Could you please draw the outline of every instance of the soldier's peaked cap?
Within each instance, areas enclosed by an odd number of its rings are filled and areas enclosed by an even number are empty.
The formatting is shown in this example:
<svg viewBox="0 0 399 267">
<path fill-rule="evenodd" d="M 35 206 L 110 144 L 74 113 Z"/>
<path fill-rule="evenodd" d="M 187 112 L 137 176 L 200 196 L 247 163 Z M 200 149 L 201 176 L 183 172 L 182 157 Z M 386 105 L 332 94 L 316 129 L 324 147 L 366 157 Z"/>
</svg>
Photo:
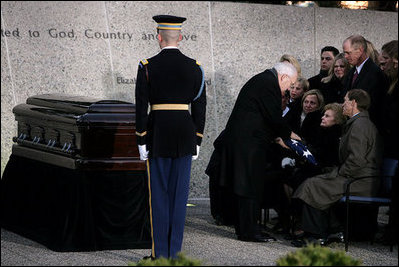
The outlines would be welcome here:
<svg viewBox="0 0 399 267">
<path fill-rule="evenodd" d="M 181 30 L 182 24 L 186 19 L 187 18 L 169 15 L 155 15 L 157 16 L 153 16 L 153 18 L 158 24 L 157 29 L 164 30 Z"/>
</svg>

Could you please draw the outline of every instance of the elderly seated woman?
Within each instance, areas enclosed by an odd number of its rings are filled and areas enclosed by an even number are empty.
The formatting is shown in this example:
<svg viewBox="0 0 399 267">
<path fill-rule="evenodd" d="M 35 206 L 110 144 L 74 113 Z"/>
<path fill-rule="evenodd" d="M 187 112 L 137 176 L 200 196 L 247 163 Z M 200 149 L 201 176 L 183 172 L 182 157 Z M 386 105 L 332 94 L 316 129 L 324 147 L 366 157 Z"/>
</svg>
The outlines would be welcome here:
<svg viewBox="0 0 399 267">
<path fill-rule="evenodd" d="M 331 209 L 344 194 L 344 186 L 349 179 L 365 176 L 374 176 L 379 175 L 382 161 L 382 141 L 375 126 L 370 119 L 367 110 L 370 105 L 370 98 L 367 92 L 361 89 L 351 89 L 345 96 L 343 106 L 343 113 L 349 118 L 344 127 L 344 131 L 339 144 L 339 166 L 334 167 L 330 172 L 312 177 L 305 180 L 294 193 L 293 198 L 298 198 L 303 202 L 302 209 L 302 228 L 305 233 L 305 237 L 291 242 L 295 246 L 303 246 L 308 242 L 312 242 L 324 245 L 329 234 L 336 231 L 340 225 L 335 221 L 329 220 L 333 218 L 330 213 Z M 377 179 L 363 179 L 353 185 L 351 188 L 352 193 L 361 196 L 373 196 L 378 192 L 379 182 Z"/>
<path fill-rule="evenodd" d="M 296 206 L 291 203 L 291 197 L 293 193 L 303 181 L 312 176 L 327 172 L 339 164 L 339 155 L 338 151 L 340 138 L 342 133 L 342 127 L 346 120 L 346 116 L 343 115 L 342 104 L 336 103 L 330 103 L 325 106 L 323 115 L 321 119 L 320 127 L 314 129 L 317 134 L 317 140 L 314 140 L 308 147 L 310 151 L 314 156 L 318 163 L 316 166 L 304 161 L 298 161 L 298 156 L 296 159 L 290 158 L 284 158 L 282 166 L 292 170 L 291 174 L 283 178 L 284 185 L 286 196 L 290 205 L 290 215 L 294 218 L 292 222 L 292 234 L 286 238 L 297 238 L 304 234 L 300 227 L 300 210 L 298 211 Z"/>
</svg>

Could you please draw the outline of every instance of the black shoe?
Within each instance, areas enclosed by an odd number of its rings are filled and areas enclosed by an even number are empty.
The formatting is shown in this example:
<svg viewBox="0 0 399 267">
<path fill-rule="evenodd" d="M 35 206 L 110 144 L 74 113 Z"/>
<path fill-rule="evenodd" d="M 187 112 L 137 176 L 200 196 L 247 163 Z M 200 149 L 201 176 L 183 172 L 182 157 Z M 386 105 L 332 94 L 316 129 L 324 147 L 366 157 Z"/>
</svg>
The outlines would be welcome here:
<svg viewBox="0 0 399 267">
<path fill-rule="evenodd" d="M 143 257 L 143 260 L 149 260 L 154 261 L 155 259 L 155 257 L 152 257 L 152 255 L 148 256 Z"/>
<path fill-rule="evenodd" d="M 302 238 L 306 235 L 304 234 L 306 233 L 302 232 L 298 234 L 290 233 L 286 234 L 284 237 L 285 240 L 297 240 Z"/>
<path fill-rule="evenodd" d="M 291 241 L 291 244 L 295 246 L 296 247 L 303 247 L 311 244 L 316 245 L 322 246 L 326 246 L 328 243 L 327 239 L 323 238 L 319 238 L 309 237 L 307 238 L 302 238 Z"/>
<path fill-rule="evenodd" d="M 238 240 L 248 242 L 265 242 L 276 241 L 276 238 L 273 237 L 268 235 L 263 234 L 259 234 L 252 237 L 242 236 L 238 236 Z"/>
<path fill-rule="evenodd" d="M 292 241 L 291 240 L 291 244 L 295 247 L 305 247 L 307 244 L 304 239 L 296 239 Z"/>
<path fill-rule="evenodd" d="M 343 232 L 336 232 L 338 233 L 330 234 L 327 239 L 328 241 L 328 243 L 335 242 L 344 243 L 345 241 Z"/>
</svg>

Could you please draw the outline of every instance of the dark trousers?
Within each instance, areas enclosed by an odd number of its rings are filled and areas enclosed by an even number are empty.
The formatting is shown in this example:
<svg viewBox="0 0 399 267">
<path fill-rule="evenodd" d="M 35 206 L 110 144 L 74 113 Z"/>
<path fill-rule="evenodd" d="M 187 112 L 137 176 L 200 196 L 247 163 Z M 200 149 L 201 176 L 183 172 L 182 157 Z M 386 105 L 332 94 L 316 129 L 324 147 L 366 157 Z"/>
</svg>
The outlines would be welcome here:
<svg viewBox="0 0 399 267">
<path fill-rule="evenodd" d="M 155 158 L 149 159 L 149 163 L 150 207 L 150 212 L 152 232 L 152 256 L 157 258 L 161 257 L 168 258 L 176 258 L 176 254 L 181 251 L 186 213 L 186 206 L 188 197 L 192 155 L 179 158 Z"/>
<path fill-rule="evenodd" d="M 317 238 L 327 238 L 329 233 L 337 232 L 342 230 L 341 224 L 335 215 L 335 208 L 334 206 L 325 210 L 320 210 L 313 207 L 303 202 L 302 217 L 302 228 L 306 233 L 311 235 Z"/>
<path fill-rule="evenodd" d="M 237 219 L 235 223 L 235 229 L 238 236 L 250 238 L 254 237 L 256 235 L 260 234 L 259 224 L 258 223 L 260 212 L 260 205 L 258 200 L 250 198 L 243 197 L 241 196 L 237 196 L 237 215 L 238 213 Z"/>
</svg>

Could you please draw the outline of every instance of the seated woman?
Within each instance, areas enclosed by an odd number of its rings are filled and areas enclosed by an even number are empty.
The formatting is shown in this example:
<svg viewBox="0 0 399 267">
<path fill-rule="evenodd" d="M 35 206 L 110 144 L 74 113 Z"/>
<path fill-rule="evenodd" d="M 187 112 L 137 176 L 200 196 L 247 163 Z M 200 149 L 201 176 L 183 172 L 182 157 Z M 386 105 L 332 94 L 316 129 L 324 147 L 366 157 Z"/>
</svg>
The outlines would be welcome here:
<svg viewBox="0 0 399 267">
<path fill-rule="evenodd" d="M 293 172 L 292 176 L 285 178 L 286 185 L 290 187 L 291 191 L 295 191 L 302 182 L 307 178 L 314 175 L 326 172 L 339 164 L 339 155 L 338 151 L 340 138 L 342 133 L 342 125 L 346 122 L 346 118 L 343 114 L 342 105 L 337 103 L 330 103 L 324 107 L 324 112 L 321 120 L 320 127 L 314 129 L 318 134 L 317 139 L 312 140 L 308 145 L 309 150 L 317 160 L 318 165 L 314 166 L 306 162 L 299 162 Z M 297 159 L 298 162 L 298 157 L 294 157 Z"/>
<path fill-rule="evenodd" d="M 343 114 L 342 105 L 337 103 L 330 103 L 324 107 L 324 113 L 321 120 L 319 131 L 319 138 L 312 143 L 308 148 L 318 162 L 317 166 L 304 162 L 298 164 L 298 156 L 296 160 L 297 164 L 292 170 L 291 174 L 284 177 L 283 179 L 286 196 L 290 205 L 290 212 L 293 219 L 292 222 L 292 232 L 290 238 L 295 238 L 302 235 L 303 233 L 300 226 L 300 217 L 301 211 L 294 205 L 292 205 L 291 200 L 292 193 L 297 189 L 299 185 L 309 177 L 330 171 L 335 166 L 339 165 L 339 155 L 338 150 L 340 137 L 342 133 L 342 125 L 346 122 L 346 118 Z M 292 159 L 285 159 L 285 162 L 293 162 Z"/>
<path fill-rule="evenodd" d="M 339 166 L 335 167 L 328 173 L 318 175 L 305 180 L 294 193 L 293 198 L 297 198 L 301 200 L 303 204 L 302 215 L 302 228 L 305 232 L 305 239 L 295 240 L 291 243 L 295 246 L 302 246 L 306 244 L 305 240 L 311 242 L 322 244 L 326 241 L 328 234 L 337 230 L 339 225 L 330 214 L 334 205 L 344 195 L 344 186 L 349 178 L 354 178 L 364 176 L 374 176 L 379 175 L 382 159 L 382 141 L 375 126 L 370 119 L 367 110 L 370 105 L 370 97 L 366 91 L 359 89 L 352 89 L 345 95 L 343 107 L 343 113 L 349 118 L 344 127 L 344 132 L 341 138 L 339 148 Z M 351 191 L 355 194 L 361 196 L 373 196 L 378 192 L 379 182 L 374 179 L 363 179 L 356 183 L 351 187 Z"/>
<path fill-rule="evenodd" d="M 324 107 L 324 100 L 322 95 L 318 89 L 314 89 L 304 93 L 301 102 L 301 109 L 299 110 L 291 109 L 284 118 L 293 132 L 297 133 L 306 144 L 317 138 L 318 134 L 314 129 L 319 128 L 321 121 L 321 111 Z"/>
<path fill-rule="evenodd" d="M 319 131 L 322 116 L 321 111 L 324 106 L 324 102 L 323 97 L 319 91 L 315 89 L 304 93 L 301 100 L 301 109 L 290 109 L 284 118 L 292 131 L 298 134 L 304 143 L 309 146 L 320 141 L 318 141 L 320 136 Z M 284 149 L 282 150 L 277 146 L 279 153 L 276 152 L 274 158 L 277 162 L 277 165 L 275 161 L 272 169 L 276 171 L 273 180 L 276 183 L 272 186 L 268 185 L 265 189 L 264 202 L 263 206 L 274 208 L 278 214 L 279 222 L 274 230 L 279 233 L 288 233 L 290 229 L 290 216 L 288 207 L 289 203 L 289 199 L 285 195 L 291 195 L 291 191 L 285 192 L 290 189 L 284 187 L 285 177 L 289 177 L 291 173 L 291 170 L 282 170 L 281 165 L 281 159 L 285 157 L 294 157 L 294 152 L 288 151 Z M 314 167 L 305 164 L 301 167 L 304 171 L 308 168 L 311 172 L 307 174 L 307 177 L 314 175 Z"/>
</svg>

